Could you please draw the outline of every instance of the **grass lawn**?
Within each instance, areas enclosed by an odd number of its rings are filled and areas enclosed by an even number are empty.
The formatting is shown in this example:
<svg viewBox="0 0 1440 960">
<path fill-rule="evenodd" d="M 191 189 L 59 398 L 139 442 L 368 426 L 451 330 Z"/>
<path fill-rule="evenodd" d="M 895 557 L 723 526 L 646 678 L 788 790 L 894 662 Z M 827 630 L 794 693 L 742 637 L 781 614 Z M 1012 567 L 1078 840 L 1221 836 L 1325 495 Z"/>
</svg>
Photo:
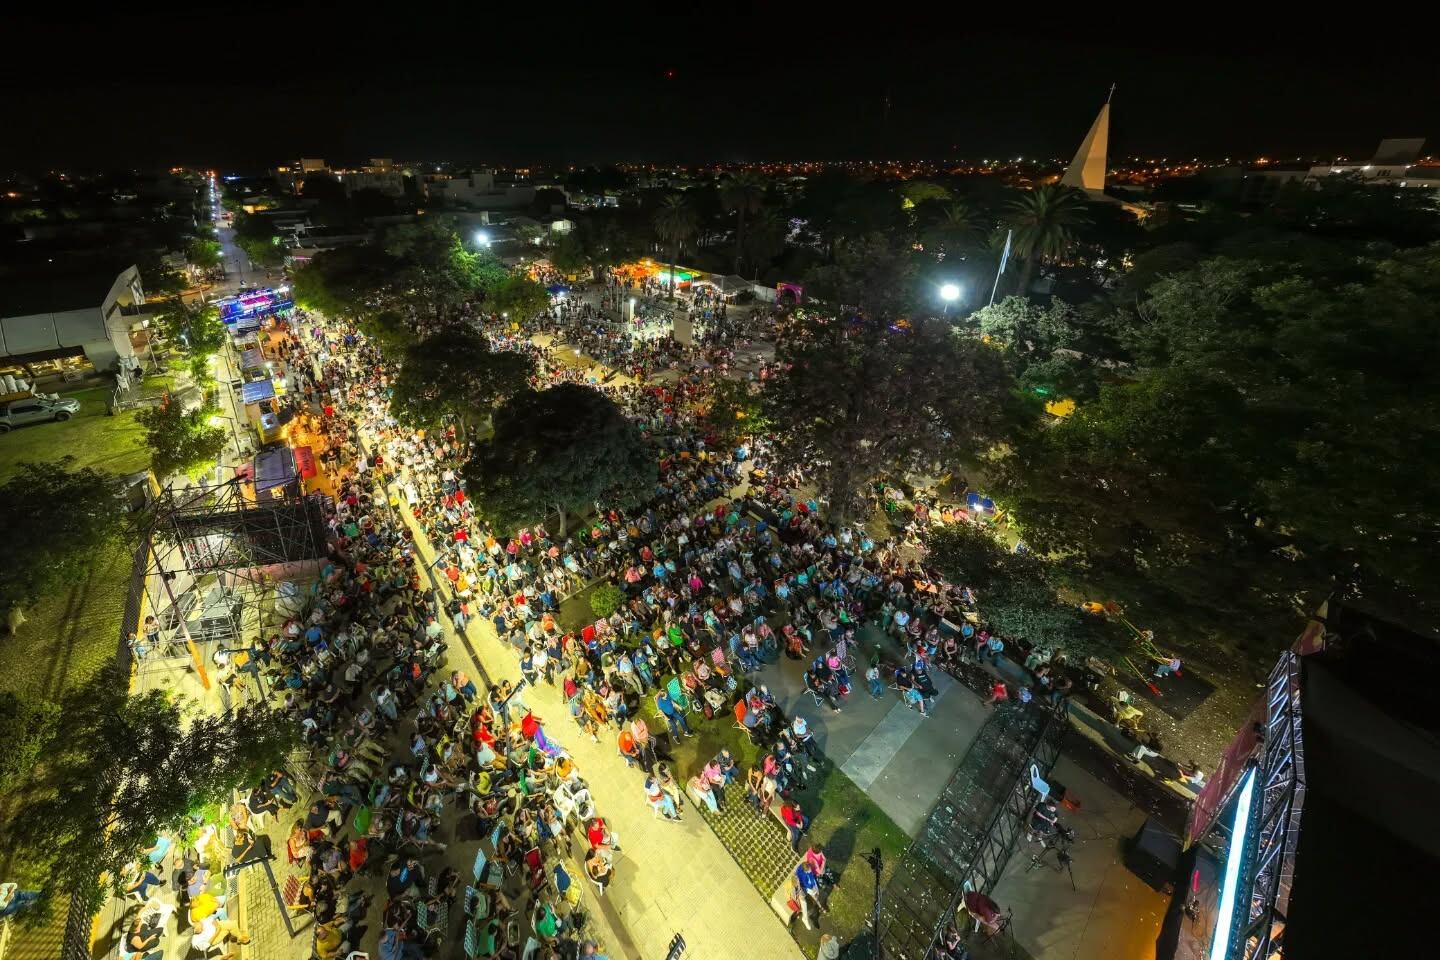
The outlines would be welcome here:
<svg viewBox="0 0 1440 960">
<path fill-rule="evenodd" d="M 81 402 L 81 411 L 68 421 L 42 423 L 18 428 L 0 436 L 0 482 L 13 476 L 22 461 L 44 462 L 68 455 L 75 458 L 77 466 L 94 468 L 120 474 L 132 473 L 145 469 L 150 457 L 144 443 L 144 432 L 136 420 L 136 410 L 125 411 L 113 416 L 106 416 L 106 399 L 110 392 L 108 388 L 101 387 L 63 394 Z M 147 380 L 147 393 L 152 382 Z"/>
<path fill-rule="evenodd" d="M 822 757 L 807 789 L 795 797 L 813 822 L 803 842 L 823 844 L 829 865 L 840 878 L 828 899 L 829 910 L 816 930 L 807 930 L 797 918 L 790 929 L 808 956 L 815 957 L 821 932 L 831 932 L 846 942 L 863 930 L 873 905 L 873 875 L 861 856 L 878 846 L 886 863 L 883 883 L 911 841 L 904 831 L 837 767 Z M 694 736 L 674 744 L 672 768 L 678 778 L 687 779 L 723 748 L 729 748 L 742 772 L 754 765 L 764 752 L 734 726 L 733 715 L 706 721 L 700 713 L 689 715 Z M 761 822 L 752 830 L 716 829 L 732 853 L 767 901 L 774 890 L 772 862 L 780 849 L 788 870 L 799 858 L 789 853 L 783 829 L 776 823 Z M 647 723 L 655 733 L 668 729 L 654 706 L 653 694 L 642 701 Z M 726 793 L 727 808 L 745 804 L 743 785 L 737 782 Z M 753 816 L 746 805 L 741 816 Z"/>
</svg>

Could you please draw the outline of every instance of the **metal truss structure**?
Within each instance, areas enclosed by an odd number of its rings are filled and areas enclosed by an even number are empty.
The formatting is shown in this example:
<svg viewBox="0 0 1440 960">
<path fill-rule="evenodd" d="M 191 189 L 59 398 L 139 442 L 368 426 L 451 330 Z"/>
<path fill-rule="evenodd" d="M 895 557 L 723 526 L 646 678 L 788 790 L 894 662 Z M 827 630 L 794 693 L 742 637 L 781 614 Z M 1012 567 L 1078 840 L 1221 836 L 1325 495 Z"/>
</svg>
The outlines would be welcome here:
<svg viewBox="0 0 1440 960">
<path fill-rule="evenodd" d="M 273 604 L 276 585 L 306 563 L 326 556 L 325 521 L 319 500 L 302 494 L 298 480 L 266 491 L 257 500 L 250 497 L 248 484 L 237 478 L 217 485 L 164 489 L 153 503 L 144 580 L 150 610 L 155 611 L 160 629 L 155 661 L 198 656 L 199 647 L 233 645 L 247 633 L 262 629 Z"/>
<path fill-rule="evenodd" d="M 1301 655 L 1292 649 L 1281 656 L 1267 683 L 1267 713 L 1265 737 L 1256 772 L 1260 800 L 1246 857 L 1245 887 L 1248 912 L 1227 955 L 1235 960 L 1269 960 L 1273 956 L 1283 956 L 1283 933 L 1293 879 L 1306 788 L 1301 703 Z"/>
</svg>

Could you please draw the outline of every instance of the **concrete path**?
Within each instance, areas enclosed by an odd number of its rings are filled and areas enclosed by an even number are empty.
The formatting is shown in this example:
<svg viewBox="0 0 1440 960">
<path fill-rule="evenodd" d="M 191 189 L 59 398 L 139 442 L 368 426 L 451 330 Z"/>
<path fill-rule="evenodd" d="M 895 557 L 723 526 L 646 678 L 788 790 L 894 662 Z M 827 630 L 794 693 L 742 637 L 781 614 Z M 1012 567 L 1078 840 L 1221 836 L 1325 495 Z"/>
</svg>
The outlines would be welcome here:
<svg viewBox="0 0 1440 960">
<path fill-rule="evenodd" d="M 1122 844 L 1140 828 L 1148 813 L 1062 755 L 1051 776 L 1082 802 L 1080 811 L 1062 810 L 1062 821 L 1076 831 L 1076 841 L 1071 848 L 1074 889 L 1067 873 L 1056 871 L 1054 853 L 1046 853 L 1041 866 L 1031 870 L 1031 858 L 1041 847 L 1022 840 L 992 894 L 997 903 L 1014 911 L 1012 930 L 1016 942 L 1035 960 L 1109 960 L 1152 956 L 1168 899 L 1139 880 L 1122 864 Z"/>
<path fill-rule="evenodd" d="M 942 671 L 931 671 L 939 695 L 923 717 L 900 701 L 897 692 L 887 689 L 883 698 L 873 700 L 863 679 L 864 651 L 884 640 L 877 626 L 868 625 L 859 632 L 860 643 L 854 651 L 856 666 L 852 690 L 838 714 L 822 703 L 818 707 L 803 685 L 806 663 L 785 658 L 764 667 L 755 677 L 767 686 L 788 716 L 804 716 L 824 753 L 911 837 L 917 833 L 987 716 L 987 709 L 977 697 Z"/>
</svg>

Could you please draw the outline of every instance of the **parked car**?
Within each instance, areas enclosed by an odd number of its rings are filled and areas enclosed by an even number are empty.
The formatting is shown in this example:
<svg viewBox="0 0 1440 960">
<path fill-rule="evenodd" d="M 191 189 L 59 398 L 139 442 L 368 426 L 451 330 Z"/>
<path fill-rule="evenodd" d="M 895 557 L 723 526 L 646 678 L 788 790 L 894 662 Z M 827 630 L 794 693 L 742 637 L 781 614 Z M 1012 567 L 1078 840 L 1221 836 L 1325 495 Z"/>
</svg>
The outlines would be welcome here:
<svg viewBox="0 0 1440 960">
<path fill-rule="evenodd" d="M 0 405 L 0 433 L 7 432 L 15 427 L 33 423 L 52 421 L 65 421 L 80 411 L 80 404 L 77 400 L 66 398 L 51 400 L 33 396 L 22 399 L 14 400 Z"/>
</svg>

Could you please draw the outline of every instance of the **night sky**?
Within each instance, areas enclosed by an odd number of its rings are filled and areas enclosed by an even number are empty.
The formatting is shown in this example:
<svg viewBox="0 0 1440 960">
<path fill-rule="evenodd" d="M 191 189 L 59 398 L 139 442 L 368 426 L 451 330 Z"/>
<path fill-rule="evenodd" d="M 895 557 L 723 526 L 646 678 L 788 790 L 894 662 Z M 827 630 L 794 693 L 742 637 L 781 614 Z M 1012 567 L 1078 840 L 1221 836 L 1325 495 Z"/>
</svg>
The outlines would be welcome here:
<svg viewBox="0 0 1440 960">
<path fill-rule="evenodd" d="M 1296 18 L 1272 25 L 1214 7 L 1215 24 L 1150 25 L 1126 15 L 1105 29 L 1064 30 L 1029 23 L 982 28 L 938 21 L 905 7 L 904 23 L 824 26 L 847 16 L 837 3 L 788 20 L 716 4 L 702 18 L 642 4 L 605 20 L 525 22 L 486 4 L 459 9 L 339 7 L 330 19 L 275 19 L 238 6 L 223 16 L 8 21 L 6 57 L 0 60 L 7 130 L 0 138 L 0 167 L 103 167 L 195 163 L 239 171 L 309 155 L 350 163 L 375 156 L 485 163 L 1070 156 L 1113 81 L 1112 156 L 1368 156 L 1382 136 L 1425 136 L 1440 154 L 1440 75 L 1428 26 L 1406 31 L 1393 19 L 1371 37 L 1334 23 L 1325 33 L 1306 33 Z"/>
</svg>

